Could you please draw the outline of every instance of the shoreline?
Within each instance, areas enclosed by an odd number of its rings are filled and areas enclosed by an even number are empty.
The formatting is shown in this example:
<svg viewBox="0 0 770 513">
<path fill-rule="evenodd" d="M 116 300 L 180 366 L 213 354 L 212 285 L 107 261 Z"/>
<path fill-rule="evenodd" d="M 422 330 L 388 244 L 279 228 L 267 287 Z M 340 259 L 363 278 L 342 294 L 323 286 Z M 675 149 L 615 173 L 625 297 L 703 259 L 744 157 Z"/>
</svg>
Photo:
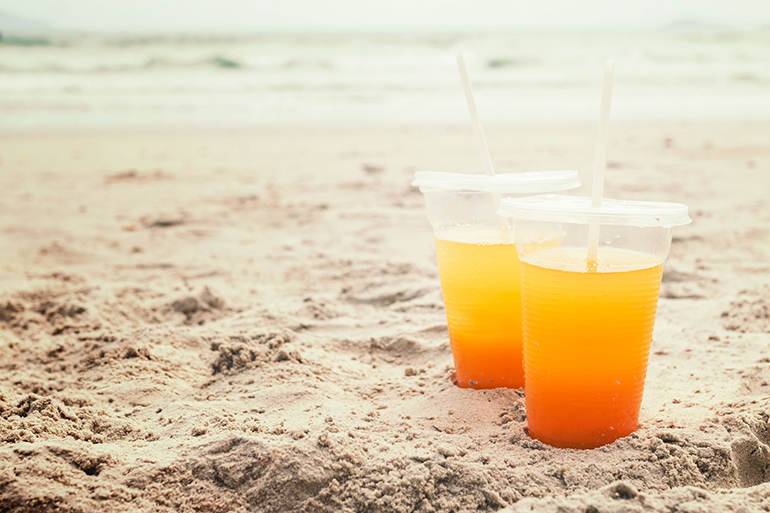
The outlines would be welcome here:
<svg viewBox="0 0 770 513">
<path fill-rule="evenodd" d="M 322 121 L 315 123 L 298 123 L 254 125 L 223 124 L 214 126 L 171 124 L 165 126 L 161 125 L 85 126 L 71 125 L 43 128 L 0 128 L 0 135 L 11 137 L 50 136 L 127 136 L 152 134 L 170 136 L 192 135 L 245 134 L 260 132 L 295 132 L 310 133 L 325 132 L 340 133 L 361 131 L 374 132 L 466 132 L 472 135 L 472 130 L 468 122 L 464 120 L 456 123 L 438 122 L 434 124 L 426 123 L 391 123 L 373 120 L 370 124 L 362 123 L 343 123 L 332 125 Z M 612 120 L 611 132 L 618 129 L 625 131 L 632 129 L 644 130 L 648 128 L 678 130 L 695 129 L 701 131 L 711 129 L 718 131 L 727 128 L 765 128 L 769 122 L 762 119 L 693 120 L 681 119 L 664 121 L 634 120 Z M 564 132 L 586 130 L 591 138 L 596 136 L 597 120 L 572 120 L 561 122 L 548 119 L 541 122 L 522 120 L 518 122 L 492 122 L 484 123 L 485 131 L 504 133 L 553 130 Z"/>
</svg>

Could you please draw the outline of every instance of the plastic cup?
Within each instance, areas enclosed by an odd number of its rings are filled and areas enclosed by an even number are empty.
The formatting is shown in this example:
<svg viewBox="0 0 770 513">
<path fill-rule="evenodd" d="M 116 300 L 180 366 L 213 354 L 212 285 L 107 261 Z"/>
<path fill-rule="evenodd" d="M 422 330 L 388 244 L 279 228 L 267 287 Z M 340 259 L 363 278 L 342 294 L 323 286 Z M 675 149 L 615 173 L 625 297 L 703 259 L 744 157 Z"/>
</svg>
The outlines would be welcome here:
<svg viewBox="0 0 770 513">
<path fill-rule="evenodd" d="M 513 197 L 566 190 L 581 186 L 575 170 L 506 174 L 498 174 L 493 176 L 430 172 L 418 172 L 413 183 L 424 193 L 429 220 L 434 230 L 436 252 L 458 387 L 482 389 L 503 387 L 519 388 L 524 386 L 522 359 L 520 285 L 516 245 L 507 221 L 496 214 L 501 197 Z"/>
<path fill-rule="evenodd" d="M 591 208 L 591 198 L 557 195 L 502 200 L 499 213 L 514 221 L 521 273 L 526 407 L 529 435 L 551 446 L 584 449 L 599 447 L 631 433 L 637 429 L 664 261 L 670 249 L 672 227 L 689 223 L 688 208 L 682 204 L 627 201 L 604 199 L 601 207 Z M 590 225 L 599 226 L 599 244 L 595 259 L 588 257 L 587 241 Z"/>
</svg>

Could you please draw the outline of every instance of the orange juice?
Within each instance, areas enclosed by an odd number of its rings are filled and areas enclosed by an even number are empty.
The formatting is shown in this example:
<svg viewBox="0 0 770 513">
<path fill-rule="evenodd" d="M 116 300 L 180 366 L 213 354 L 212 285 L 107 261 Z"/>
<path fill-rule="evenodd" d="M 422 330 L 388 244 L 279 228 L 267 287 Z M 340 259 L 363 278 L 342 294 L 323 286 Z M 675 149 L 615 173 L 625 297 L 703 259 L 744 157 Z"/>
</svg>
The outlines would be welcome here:
<svg viewBox="0 0 770 513">
<path fill-rule="evenodd" d="M 474 234 L 474 242 L 463 242 L 450 234 L 439 234 L 435 240 L 435 244 L 452 350 L 456 368 L 456 374 L 459 387 L 482 389 L 502 387 L 517 388 L 524 386 L 522 363 L 521 317 L 519 265 L 515 244 L 511 241 L 504 241 L 500 235 L 485 237 Z"/>
<path fill-rule="evenodd" d="M 662 272 L 662 258 L 618 248 L 599 248 L 595 270 L 587 270 L 586 248 L 555 248 L 526 255 L 522 260 L 521 271 L 527 419 L 530 436 L 557 447 L 592 448 L 606 444 L 636 431 L 644 385 Z"/>
</svg>

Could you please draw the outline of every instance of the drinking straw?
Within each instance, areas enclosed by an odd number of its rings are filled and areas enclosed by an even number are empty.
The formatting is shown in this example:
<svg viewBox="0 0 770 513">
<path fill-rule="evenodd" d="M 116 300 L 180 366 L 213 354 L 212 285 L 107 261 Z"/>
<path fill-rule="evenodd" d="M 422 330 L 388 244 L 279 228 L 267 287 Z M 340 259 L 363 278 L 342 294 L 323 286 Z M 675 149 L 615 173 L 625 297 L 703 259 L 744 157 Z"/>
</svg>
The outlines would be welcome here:
<svg viewBox="0 0 770 513">
<path fill-rule="evenodd" d="M 479 147 L 485 172 L 489 176 L 494 176 L 494 171 L 488 147 L 483 128 L 479 119 L 467 71 L 465 65 L 463 54 L 461 50 L 456 50 L 455 55 L 465 94 L 472 125 Z"/>
<path fill-rule="evenodd" d="M 615 63 L 614 60 L 606 60 L 601 105 L 600 119 L 595 150 L 593 174 L 592 203 L 592 208 L 600 208 L 602 204 L 604 177 L 606 166 L 609 121 L 613 81 Z M 588 269 L 596 271 L 600 224 L 590 222 L 587 257 Z"/>
<path fill-rule="evenodd" d="M 465 94 L 472 125 L 478 144 L 484 169 L 487 176 L 493 176 L 495 175 L 491 158 L 484 132 L 477 111 L 462 51 L 457 49 L 455 55 Z M 498 217 L 500 226 L 504 240 L 510 241 L 511 230 L 508 219 Z M 497 191 L 491 193 L 494 211 L 499 208 L 500 200 L 500 195 Z"/>
</svg>

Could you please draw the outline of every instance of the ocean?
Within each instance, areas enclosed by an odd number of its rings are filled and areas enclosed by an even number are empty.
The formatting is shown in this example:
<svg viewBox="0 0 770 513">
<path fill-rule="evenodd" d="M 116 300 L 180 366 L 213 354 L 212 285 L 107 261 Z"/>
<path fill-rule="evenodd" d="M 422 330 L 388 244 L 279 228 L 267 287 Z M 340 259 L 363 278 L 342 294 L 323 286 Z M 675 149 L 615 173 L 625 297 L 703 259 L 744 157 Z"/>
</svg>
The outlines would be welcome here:
<svg viewBox="0 0 770 513">
<path fill-rule="evenodd" d="M 596 122 L 605 58 L 616 59 L 612 122 L 674 122 L 770 120 L 770 32 L 662 31 L 643 32 L 533 31 L 438 34 L 348 34 L 204 36 L 126 36 L 66 35 L 41 38 L 6 37 L 0 41 L 0 130 L 7 132 L 73 129 L 97 129 L 310 126 L 400 126 L 468 124 L 468 114 L 453 54 L 456 49 L 464 50 L 481 118 L 485 124 L 554 124 Z"/>
</svg>

